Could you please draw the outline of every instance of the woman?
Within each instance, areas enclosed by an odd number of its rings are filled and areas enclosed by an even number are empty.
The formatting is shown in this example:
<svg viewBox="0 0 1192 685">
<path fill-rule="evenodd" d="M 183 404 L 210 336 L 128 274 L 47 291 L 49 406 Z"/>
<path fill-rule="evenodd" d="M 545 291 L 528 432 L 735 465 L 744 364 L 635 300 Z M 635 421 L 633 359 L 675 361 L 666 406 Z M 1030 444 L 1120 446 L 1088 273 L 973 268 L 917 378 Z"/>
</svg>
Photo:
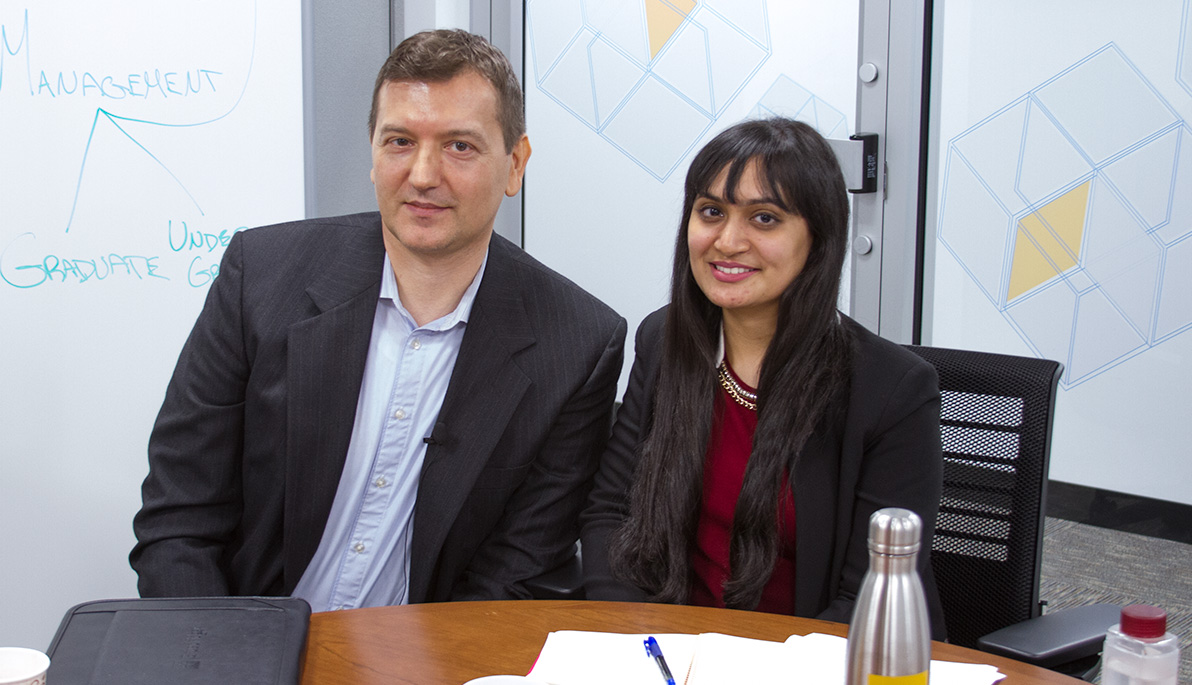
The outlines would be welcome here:
<svg viewBox="0 0 1192 685">
<path fill-rule="evenodd" d="M 901 506 L 918 512 L 927 531 L 934 530 L 941 485 L 938 382 L 933 367 L 897 345 L 879 338 L 837 311 L 839 281 L 848 238 L 848 201 L 839 167 L 827 143 L 806 124 L 783 119 L 744 122 L 721 133 L 696 156 L 687 175 L 683 216 L 675 248 L 671 304 L 645 318 L 636 335 L 636 363 L 582 523 L 586 594 L 591 599 L 649 600 L 763 610 L 847 622 L 868 563 L 867 526 L 870 515 L 882 507 Z M 929 541 L 919 554 L 937 639 L 943 637 L 943 622 L 929 568 Z"/>
</svg>

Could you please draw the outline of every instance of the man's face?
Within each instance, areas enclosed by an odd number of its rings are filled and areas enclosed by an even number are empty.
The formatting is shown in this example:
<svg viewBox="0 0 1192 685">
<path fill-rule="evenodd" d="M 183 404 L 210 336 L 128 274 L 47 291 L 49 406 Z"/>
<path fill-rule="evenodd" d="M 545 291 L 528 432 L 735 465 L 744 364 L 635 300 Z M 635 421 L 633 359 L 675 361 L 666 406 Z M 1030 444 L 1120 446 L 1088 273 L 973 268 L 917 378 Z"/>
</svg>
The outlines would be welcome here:
<svg viewBox="0 0 1192 685">
<path fill-rule="evenodd" d="M 503 195 L 517 194 L 531 149 L 524 134 L 511 153 L 506 153 L 497 113 L 497 93 L 489 82 L 470 70 L 443 82 L 398 81 L 384 84 L 378 94 L 377 121 L 372 140 L 372 178 L 382 219 L 386 249 L 426 259 L 447 258 L 486 251 L 496 214 Z"/>
</svg>

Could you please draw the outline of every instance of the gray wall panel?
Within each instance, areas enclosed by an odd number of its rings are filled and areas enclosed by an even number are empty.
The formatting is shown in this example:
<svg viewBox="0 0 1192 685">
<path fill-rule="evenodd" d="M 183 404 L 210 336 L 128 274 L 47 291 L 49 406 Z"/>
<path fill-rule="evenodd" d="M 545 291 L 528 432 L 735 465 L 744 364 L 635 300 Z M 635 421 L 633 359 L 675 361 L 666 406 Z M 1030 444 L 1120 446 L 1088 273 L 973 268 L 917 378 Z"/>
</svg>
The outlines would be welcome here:
<svg viewBox="0 0 1192 685">
<path fill-rule="evenodd" d="M 308 217 L 335 215 L 376 209 L 376 200 L 369 178 L 371 162 L 367 125 L 372 89 L 377 71 L 390 51 L 391 9 L 390 0 L 363 0 L 346 5 L 328 0 L 305 0 L 303 8 L 306 176 L 306 213 Z"/>
</svg>

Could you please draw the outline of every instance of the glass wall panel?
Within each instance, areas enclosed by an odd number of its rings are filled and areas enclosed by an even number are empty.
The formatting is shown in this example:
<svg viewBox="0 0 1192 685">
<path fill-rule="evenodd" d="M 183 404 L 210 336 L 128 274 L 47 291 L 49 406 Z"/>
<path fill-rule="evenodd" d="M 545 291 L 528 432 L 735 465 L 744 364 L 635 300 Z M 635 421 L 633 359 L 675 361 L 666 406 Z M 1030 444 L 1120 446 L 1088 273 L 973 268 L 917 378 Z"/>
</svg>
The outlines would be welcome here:
<svg viewBox="0 0 1192 685">
<path fill-rule="evenodd" d="M 1187 390 L 1192 358 L 1192 214 L 1192 26 L 1188 0 L 1052 2 L 1009 0 L 995 3 L 951 0 L 935 5 L 930 226 L 934 256 L 925 310 L 930 315 L 924 340 L 935 346 L 981 349 L 1056 359 L 1065 365 L 1058 405 L 1051 475 L 1059 480 L 1192 504 L 1191 482 L 1192 396 Z"/>
<path fill-rule="evenodd" d="M 526 91 L 529 134 L 534 147 L 525 186 L 525 247 L 529 252 L 606 301 L 629 320 L 631 334 L 643 317 L 668 301 L 669 274 L 682 200 L 682 183 L 690 158 L 715 134 L 744 118 L 780 114 L 808 121 L 827 137 L 844 138 L 855 131 L 858 5 L 782 0 L 532 0 L 526 4 Z"/>
</svg>

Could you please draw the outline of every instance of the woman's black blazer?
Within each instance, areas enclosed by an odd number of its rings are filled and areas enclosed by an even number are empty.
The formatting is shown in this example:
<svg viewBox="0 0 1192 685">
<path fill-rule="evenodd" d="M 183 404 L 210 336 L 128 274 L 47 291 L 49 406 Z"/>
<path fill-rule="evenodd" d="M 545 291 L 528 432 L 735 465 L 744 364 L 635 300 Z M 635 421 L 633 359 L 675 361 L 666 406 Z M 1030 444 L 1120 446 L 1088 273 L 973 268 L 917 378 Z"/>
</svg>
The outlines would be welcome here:
<svg viewBox="0 0 1192 685">
<path fill-rule="evenodd" d="M 921 515 L 926 533 L 918 561 L 926 586 L 934 639 L 944 639 L 943 617 L 930 568 L 930 532 L 934 531 L 941 489 L 942 459 L 939 425 L 940 399 L 937 375 L 933 366 L 896 344 L 876 336 L 851 319 L 841 315 L 854 340 L 853 372 L 846 412 L 832 424 L 815 431 L 797 462 L 792 484 L 796 512 L 795 615 L 848 623 L 868 563 L 867 532 L 870 514 L 884 507 L 904 507 Z M 655 383 L 661 356 L 666 307 L 649 315 L 637 330 L 634 362 L 625 395 L 581 522 L 586 596 L 590 599 L 645 601 L 642 590 L 617 580 L 609 567 L 609 541 L 627 516 L 627 497 L 637 464 L 639 449 L 651 422 Z"/>
</svg>

